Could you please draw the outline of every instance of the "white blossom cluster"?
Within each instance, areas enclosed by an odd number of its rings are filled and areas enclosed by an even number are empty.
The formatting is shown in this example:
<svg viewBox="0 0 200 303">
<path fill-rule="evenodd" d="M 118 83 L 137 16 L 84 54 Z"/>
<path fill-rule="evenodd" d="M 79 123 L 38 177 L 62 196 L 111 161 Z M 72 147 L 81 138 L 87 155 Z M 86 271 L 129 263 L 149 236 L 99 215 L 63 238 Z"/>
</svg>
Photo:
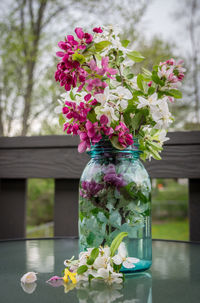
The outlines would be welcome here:
<svg viewBox="0 0 200 303">
<path fill-rule="evenodd" d="M 127 256 L 127 252 L 126 247 L 124 242 L 121 242 L 118 248 L 117 254 L 112 257 L 110 247 L 105 247 L 93 248 L 89 248 L 84 252 L 79 253 L 79 260 L 74 260 L 72 259 L 64 261 L 64 265 L 72 272 L 77 272 L 76 278 L 77 282 L 82 281 L 87 281 L 91 279 L 103 279 L 107 284 L 118 283 L 123 283 L 123 274 L 118 271 L 122 266 L 127 269 L 134 268 L 136 263 L 140 261 L 139 259 Z"/>
</svg>

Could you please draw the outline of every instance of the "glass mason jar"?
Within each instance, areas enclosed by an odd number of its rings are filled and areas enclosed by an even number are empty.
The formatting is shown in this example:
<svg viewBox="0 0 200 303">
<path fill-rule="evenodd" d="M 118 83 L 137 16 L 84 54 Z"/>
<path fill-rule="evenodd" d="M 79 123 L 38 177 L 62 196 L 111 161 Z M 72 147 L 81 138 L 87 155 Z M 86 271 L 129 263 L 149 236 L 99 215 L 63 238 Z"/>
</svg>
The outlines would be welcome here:
<svg viewBox="0 0 200 303">
<path fill-rule="evenodd" d="M 115 236 L 121 232 L 127 232 L 128 236 L 123 239 L 126 247 L 128 257 L 138 258 L 139 262 L 134 264 L 135 268 L 126 268 L 122 266 L 121 272 L 134 272 L 148 269 L 151 265 L 152 261 L 151 219 L 151 186 L 150 179 L 146 170 L 139 159 L 140 153 L 136 139 L 133 145 L 124 150 L 118 150 L 113 147 L 108 139 L 103 140 L 91 147 L 90 155 L 91 159 L 86 166 L 81 176 L 79 190 L 79 241 L 80 251 L 86 250 L 89 247 L 97 247 L 100 245 L 110 245 Z"/>
</svg>

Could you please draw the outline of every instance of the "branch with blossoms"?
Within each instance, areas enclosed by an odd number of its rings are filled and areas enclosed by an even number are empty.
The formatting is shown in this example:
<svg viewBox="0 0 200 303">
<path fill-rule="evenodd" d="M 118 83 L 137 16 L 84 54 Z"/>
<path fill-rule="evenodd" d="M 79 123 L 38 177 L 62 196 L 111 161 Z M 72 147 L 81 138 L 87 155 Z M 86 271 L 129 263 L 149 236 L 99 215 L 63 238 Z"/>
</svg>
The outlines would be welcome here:
<svg viewBox="0 0 200 303">
<path fill-rule="evenodd" d="M 68 260 L 64 261 L 65 268 L 63 277 L 55 276 L 51 277 L 47 282 L 53 286 L 61 286 L 60 280 L 69 285 L 73 286 L 70 290 L 77 286 L 83 281 L 99 280 L 103 281 L 109 285 L 116 283 L 118 284 L 123 282 L 124 277 L 120 270 L 123 266 L 126 269 L 134 268 L 140 261 L 138 258 L 128 257 L 128 255 L 125 244 L 122 240 L 129 234 L 125 232 L 120 232 L 115 238 L 111 244 L 111 246 L 88 248 L 87 251 L 81 252 L 78 260 L 74 260 L 74 257 Z"/>
<path fill-rule="evenodd" d="M 144 68 L 142 73 L 134 75 L 132 71 L 133 64 L 140 62 L 145 58 L 138 52 L 127 49 L 130 41 L 126 40 L 120 40 L 118 28 L 108 27 L 95 27 L 92 34 L 86 33 L 79 27 L 75 29 L 76 37 L 72 35 L 66 36 L 64 41 L 57 43 L 61 50 L 55 54 L 60 58 L 55 75 L 55 80 L 59 82 L 64 88 L 66 92 L 59 101 L 60 105 L 56 108 L 56 112 L 60 114 L 60 122 L 63 126 L 64 131 L 68 134 L 79 135 L 80 139 L 80 143 L 78 147 L 79 152 L 83 152 L 104 138 L 109 139 L 115 148 L 122 150 L 133 144 L 136 137 L 139 143 L 141 152 L 141 158 L 144 160 L 152 157 L 156 159 L 161 159 L 160 154 L 164 142 L 168 139 L 166 135 L 173 118 L 169 110 L 168 103 L 183 97 L 179 89 L 184 76 L 185 69 L 182 67 L 183 60 L 176 61 L 172 59 L 162 62 L 158 65 L 154 67 L 152 73 Z"/>
</svg>

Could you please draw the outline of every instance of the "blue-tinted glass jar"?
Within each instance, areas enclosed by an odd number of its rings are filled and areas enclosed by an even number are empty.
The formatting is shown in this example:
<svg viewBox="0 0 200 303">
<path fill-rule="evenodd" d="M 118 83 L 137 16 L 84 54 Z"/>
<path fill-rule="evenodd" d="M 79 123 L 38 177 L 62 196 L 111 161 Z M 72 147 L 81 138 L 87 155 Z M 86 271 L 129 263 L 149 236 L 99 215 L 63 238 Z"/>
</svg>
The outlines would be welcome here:
<svg viewBox="0 0 200 303">
<path fill-rule="evenodd" d="M 121 271 L 126 272 L 131 272 L 145 270 L 151 266 L 152 260 L 151 220 L 151 185 L 148 173 L 139 159 L 140 152 L 136 143 L 124 150 L 120 150 L 116 149 L 111 145 L 110 141 L 105 139 L 94 145 L 89 153 L 91 157 L 81 176 L 79 190 L 79 243 L 81 251 L 89 247 L 97 247 L 100 245 L 110 245 L 114 237 L 121 232 L 128 232 L 128 236 L 123 241 L 126 246 L 128 257 L 134 257 L 140 260 L 134 267 L 130 269 L 122 267 Z"/>
</svg>

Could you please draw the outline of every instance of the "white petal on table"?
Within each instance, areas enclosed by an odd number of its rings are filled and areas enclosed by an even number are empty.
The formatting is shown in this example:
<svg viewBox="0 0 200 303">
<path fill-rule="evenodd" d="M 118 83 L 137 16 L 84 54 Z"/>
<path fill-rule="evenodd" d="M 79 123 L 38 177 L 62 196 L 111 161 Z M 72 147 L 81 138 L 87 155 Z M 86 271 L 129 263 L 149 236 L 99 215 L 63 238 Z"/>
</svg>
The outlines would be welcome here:
<svg viewBox="0 0 200 303">
<path fill-rule="evenodd" d="M 131 263 L 126 260 L 121 264 L 126 268 L 134 268 L 135 266 L 135 265 Z"/>
<path fill-rule="evenodd" d="M 130 262 L 131 263 L 137 263 L 141 260 L 140 259 L 132 257 L 128 257 L 127 259 L 126 257 L 126 261 Z"/>
</svg>

